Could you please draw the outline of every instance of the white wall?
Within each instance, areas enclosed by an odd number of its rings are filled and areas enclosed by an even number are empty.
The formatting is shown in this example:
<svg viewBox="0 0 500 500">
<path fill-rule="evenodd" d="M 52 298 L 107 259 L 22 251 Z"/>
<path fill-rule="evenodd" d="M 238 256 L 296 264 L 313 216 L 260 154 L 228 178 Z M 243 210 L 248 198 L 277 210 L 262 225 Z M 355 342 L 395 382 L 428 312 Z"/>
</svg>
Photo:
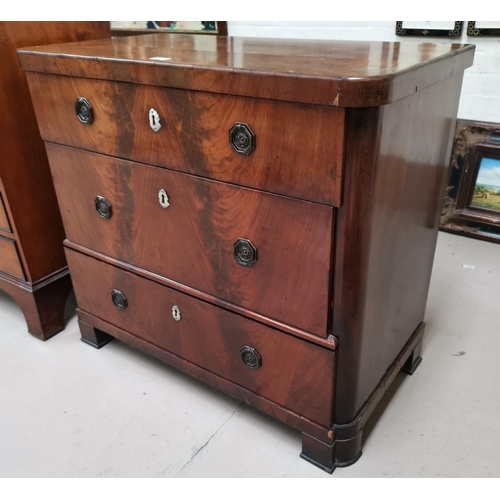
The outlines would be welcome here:
<svg viewBox="0 0 500 500">
<path fill-rule="evenodd" d="M 425 38 L 425 41 L 441 43 L 451 40 L 455 42 L 476 44 L 476 49 L 474 65 L 465 71 L 458 117 L 464 119 L 500 122 L 500 38 L 492 37 L 466 37 L 466 22 L 464 22 L 461 39 Z M 395 35 L 395 22 L 246 22 L 228 21 L 228 32 L 229 36 L 329 39 L 389 41 L 403 41 L 409 43 L 420 43 L 424 37 L 401 37 Z"/>
</svg>

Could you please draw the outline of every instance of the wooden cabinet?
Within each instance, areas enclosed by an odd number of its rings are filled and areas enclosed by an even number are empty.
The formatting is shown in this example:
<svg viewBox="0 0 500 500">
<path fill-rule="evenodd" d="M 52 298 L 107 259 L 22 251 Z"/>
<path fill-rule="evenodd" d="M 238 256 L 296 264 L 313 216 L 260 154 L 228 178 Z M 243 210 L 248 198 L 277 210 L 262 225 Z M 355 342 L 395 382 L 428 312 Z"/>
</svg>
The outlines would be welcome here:
<svg viewBox="0 0 500 500">
<path fill-rule="evenodd" d="M 71 282 L 63 248 L 64 232 L 44 145 L 40 136 L 25 74 L 20 67 L 16 49 L 24 46 L 85 40 L 109 37 L 109 22 L 0 22 L 0 58 L 2 67 L 0 73 L 0 144 L 2 152 L 0 162 L 0 288 L 12 296 L 21 307 L 26 319 L 29 332 L 44 341 L 64 329 L 63 315 L 66 298 L 71 288 Z"/>
<path fill-rule="evenodd" d="M 270 40 L 159 34 L 102 41 L 21 49 L 18 54 L 28 77 L 38 122 L 46 147 L 67 237 L 65 246 L 77 298 L 82 340 L 99 348 L 115 337 L 155 356 L 303 431 L 302 457 L 329 472 L 355 462 L 361 454 L 362 427 L 400 369 L 410 373 L 419 365 L 424 326 L 423 322 L 451 142 L 464 70 L 473 63 L 473 45 Z"/>
</svg>

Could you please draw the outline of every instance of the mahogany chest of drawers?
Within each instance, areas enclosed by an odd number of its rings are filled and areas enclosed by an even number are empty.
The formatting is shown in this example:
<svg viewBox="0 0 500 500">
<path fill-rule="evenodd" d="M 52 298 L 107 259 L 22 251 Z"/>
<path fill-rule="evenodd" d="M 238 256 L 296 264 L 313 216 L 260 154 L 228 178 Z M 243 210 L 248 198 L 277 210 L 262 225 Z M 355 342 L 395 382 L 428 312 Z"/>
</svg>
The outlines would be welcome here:
<svg viewBox="0 0 500 500">
<path fill-rule="evenodd" d="M 302 457 L 327 471 L 354 463 L 361 454 L 362 427 L 400 369 L 412 373 L 420 361 L 424 316 L 452 136 L 464 70 L 473 63 L 473 45 L 272 40 L 161 34 L 22 49 L 18 55 L 27 74 L 40 131 L 45 142 L 67 238 L 65 246 L 78 304 L 78 314 L 83 341 L 99 348 L 114 337 L 127 342 L 303 431 Z"/>
</svg>

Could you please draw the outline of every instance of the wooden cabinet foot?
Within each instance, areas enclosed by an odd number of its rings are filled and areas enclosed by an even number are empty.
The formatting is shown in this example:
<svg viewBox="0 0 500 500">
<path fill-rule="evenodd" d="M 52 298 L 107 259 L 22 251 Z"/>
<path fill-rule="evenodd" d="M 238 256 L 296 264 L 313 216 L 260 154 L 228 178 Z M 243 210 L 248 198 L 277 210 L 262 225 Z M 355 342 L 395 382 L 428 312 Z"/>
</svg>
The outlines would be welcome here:
<svg viewBox="0 0 500 500">
<path fill-rule="evenodd" d="M 422 343 L 422 339 L 417 343 L 417 344 L 407 360 L 403 366 L 401 370 L 404 373 L 411 375 L 414 373 L 422 361 L 421 353 Z"/>
<path fill-rule="evenodd" d="M 95 328 L 88 324 L 80 320 L 78 320 L 79 325 L 81 333 L 81 340 L 85 343 L 97 349 L 101 348 L 113 340 L 114 338 L 110 335 L 100 330 Z"/>
<path fill-rule="evenodd" d="M 301 457 L 312 464 L 331 474 L 338 467 L 346 467 L 355 463 L 362 455 L 361 445 L 362 439 L 362 430 L 352 438 L 347 440 L 337 440 L 330 444 L 319 440 L 305 433 L 302 434 L 302 448 Z"/>
<path fill-rule="evenodd" d="M 61 271 L 35 283 L 31 283 L 0 273 L 0 288 L 10 295 L 19 305 L 25 317 L 29 333 L 39 339 L 46 341 L 64 329 L 64 315 L 67 298 L 72 288 L 71 280 L 67 267 Z"/>
</svg>

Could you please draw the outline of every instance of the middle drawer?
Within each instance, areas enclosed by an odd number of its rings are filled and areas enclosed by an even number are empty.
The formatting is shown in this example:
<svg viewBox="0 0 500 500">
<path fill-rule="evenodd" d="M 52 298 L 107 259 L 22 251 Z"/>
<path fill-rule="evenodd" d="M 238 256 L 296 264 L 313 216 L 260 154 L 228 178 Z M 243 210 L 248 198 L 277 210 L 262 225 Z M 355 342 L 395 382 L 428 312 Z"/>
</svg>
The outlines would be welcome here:
<svg viewBox="0 0 500 500">
<path fill-rule="evenodd" d="M 277 320 L 323 337 L 327 336 L 329 281 L 333 228 L 333 209 L 325 206 L 212 181 L 180 173 L 48 143 L 47 149 L 67 237 L 71 241 Z"/>
</svg>

